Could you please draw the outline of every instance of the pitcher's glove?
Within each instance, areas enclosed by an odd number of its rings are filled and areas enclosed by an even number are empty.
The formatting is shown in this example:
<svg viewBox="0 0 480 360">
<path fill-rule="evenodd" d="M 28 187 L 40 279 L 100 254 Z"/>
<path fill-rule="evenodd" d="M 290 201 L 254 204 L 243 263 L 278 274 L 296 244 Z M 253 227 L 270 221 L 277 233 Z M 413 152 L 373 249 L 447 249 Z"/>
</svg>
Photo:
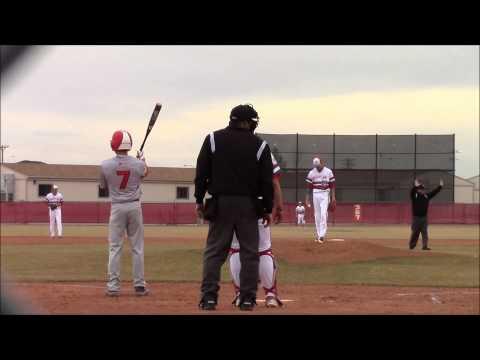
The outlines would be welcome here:
<svg viewBox="0 0 480 360">
<path fill-rule="evenodd" d="M 50 204 L 49 206 L 51 210 L 55 210 L 58 206 L 54 204 Z"/>
<path fill-rule="evenodd" d="M 328 206 L 328 211 L 333 212 L 335 211 L 336 207 L 336 200 L 334 200 L 330 202 Z"/>
</svg>

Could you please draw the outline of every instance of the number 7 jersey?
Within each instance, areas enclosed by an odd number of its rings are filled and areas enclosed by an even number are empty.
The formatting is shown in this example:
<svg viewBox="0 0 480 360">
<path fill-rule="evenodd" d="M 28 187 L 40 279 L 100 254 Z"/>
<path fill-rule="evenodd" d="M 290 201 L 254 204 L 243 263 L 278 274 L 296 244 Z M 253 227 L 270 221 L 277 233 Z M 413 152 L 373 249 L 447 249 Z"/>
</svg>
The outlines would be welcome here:
<svg viewBox="0 0 480 360">
<path fill-rule="evenodd" d="M 118 155 L 113 158 L 103 161 L 101 165 L 100 184 L 100 188 L 108 188 L 112 203 L 121 203 L 139 200 L 142 194 L 140 185 L 145 172 L 146 166 L 144 162 L 128 155 Z"/>
</svg>

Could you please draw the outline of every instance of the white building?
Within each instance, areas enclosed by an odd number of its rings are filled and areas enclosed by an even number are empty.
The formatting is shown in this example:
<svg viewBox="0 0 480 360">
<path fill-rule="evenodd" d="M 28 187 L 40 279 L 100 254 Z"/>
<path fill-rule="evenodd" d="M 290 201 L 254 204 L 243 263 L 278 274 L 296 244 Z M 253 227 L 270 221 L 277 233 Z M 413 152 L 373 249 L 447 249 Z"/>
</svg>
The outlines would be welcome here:
<svg viewBox="0 0 480 360">
<path fill-rule="evenodd" d="M 455 176 L 454 183 L 454 197 L 455 203 L 465 203 L 469 204 L 474 203 L 474 184 L 469 179 L 465 179 L 457 176 Z"/>
<path fill-rule="evenodd" d="M 478 175 L 467 179 L 467 180 L 475 185 L 473 190 L 474 194 L 473 199 L 474 197 L 474 203 L 480 203 L 479 191 L 479 187 L 480 175 Z"/>
<path fill-rule="evenodd" d="M 43 201 L 45 195 L 49 192 L 54 183 L 59 186 L 59 190 L 64 196 L 67 201 L 96 201 L 107 202 L 111 199 L 99 190 L 98 181 L 101 167 L 94 165 L 82 165 L 48 164 L 37 162 L 24 161 L 17 163 L 5 163 L 1 165 L 2 185 L 1 189 L 2 195 L 2 201 L 6 200 L 8 194 L 9 201 Z M 149 167 L 150 172 L 142 184 L 142 202 L 150 202 L 154 203 L 165 202 L 169 203 L 176 202 L 195 202 L 193 181 L 195 176 L 195 168 L 187 168 Z"/>
</svg>

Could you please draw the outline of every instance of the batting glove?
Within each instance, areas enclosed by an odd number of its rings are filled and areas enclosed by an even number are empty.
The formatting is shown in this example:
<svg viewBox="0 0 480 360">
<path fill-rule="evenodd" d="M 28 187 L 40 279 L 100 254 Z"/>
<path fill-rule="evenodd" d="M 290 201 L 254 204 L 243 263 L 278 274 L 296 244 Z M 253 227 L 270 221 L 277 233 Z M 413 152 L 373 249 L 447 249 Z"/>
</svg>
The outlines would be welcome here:
<svg viewBox="0 0 480 360">
<path fill-rule="evenodd" d="M 137 151 L 137 159 L 144 160 L 145 160 L 144 154 L 143 151 Z"/>
</svg>

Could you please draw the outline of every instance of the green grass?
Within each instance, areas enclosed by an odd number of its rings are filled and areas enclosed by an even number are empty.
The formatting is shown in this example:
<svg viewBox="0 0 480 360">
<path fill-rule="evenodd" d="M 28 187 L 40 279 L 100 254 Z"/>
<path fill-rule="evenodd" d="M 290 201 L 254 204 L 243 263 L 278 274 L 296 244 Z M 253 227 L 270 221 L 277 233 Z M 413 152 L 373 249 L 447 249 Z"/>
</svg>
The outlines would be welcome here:
<svg viewBox="0 0 480 360">
<path fill-rule="evenodd" d="M 410 230 L 409 225 L 365 225 L 339 225 L 329 226 L 328 235 L 331 239 L 336 237 L 354 239 L 403 239 L 408 238 Z M 475 240 L 480 238 L 480 229 L 479 225 L 457 225 L 431 224 L 429 227 L 430 237 L 433 239 L 458 239 Z M 145 237 L 185 237 L 198 236 L 199 240 L 204 240 L 207 233 L 207 226 L 175 226 L 145 225 Z M 0 229 L 2 236 L 48 236 L 48 224 L 1 224 Z M 64 224 L 64 236 L 99 237 L 107 237 L 109 228 L 105 225 L 86 225 Z M 273 227 L 272 231 L 274 239 L 278 238 L 301 239 L 313 236 L 314 230 L 313 225 L 308 225 L 304 228 L 283 225 Z"/>
<path fill-rule="evenodd" d="M 434 256 L 392 257 L 372 260 L 338 264 L 293 264 L 279 257 L 279 283 L 324 284 L 353 284 L 454 287 L 479 287 L 479 246 L 476 242 L 454 244 L 456 239 L 477 239 L 478 226 L 452 225 L 432 225 L 430 230 L 432 249 L 441 255 Z M 108 254 L 107 241 L 99 243 L 70 245 L 14 244 L 1 244 L 1 270 L 8 273 L 13 279 L 20 281 L 104 281 L 106 277 Z M 171 238 L 185 238 L 196 237 L 198 241 L 174 243 L 175 241 L 164 242 L 147 240 L 145 248 L 145 269 L 147 281 L 201 281 L 202 257 L 207 228 L 191 226 L 146 226 L 146 237 Z M 376 243 L 388 247 L 405 248 L 405 232 L 408 238 L 408 227 L 394 226 L 338 226 L 330 228 L 329 238 L 338 237 L 350 239 L 359 239 L 369 238 Z M 292 227 L 280 226 L 273 229 L 274 248 L 286 240 L 297 241 L 310 241 L 313 231 L 311 227 L 300 229 Z M 41 230 L 45 232 L 45 225 L 2 226 L 2 238 L 6 236 L 31 236 Z M 65 230 L 80 236 L 106 236 L 106 226 L 79 226 L 67 225 Z M 126 242 L 123 249 L 122 266 L 122 280 L 131 280 L 131 260 L 129 244 Z M 230 281 L 228 269 L 225 265 L 222 270 L 222 280 Z"/>
<path fill-rule="evenodd" d="M 456 287 L 478 287 L 479 281 L 478 260 L 476 261 L 471 257 L 451 255 L 432 257 L 417 257 L 413 258 L 407 257 L 391 258 L 345 264 L 317 266 L 310 266 L 292 265 L 280 260 L 279 282 L 313 284 L 319 283 L 328 284 L 351 284 L 376 285 L 421 286 Z"/>
</svg>

